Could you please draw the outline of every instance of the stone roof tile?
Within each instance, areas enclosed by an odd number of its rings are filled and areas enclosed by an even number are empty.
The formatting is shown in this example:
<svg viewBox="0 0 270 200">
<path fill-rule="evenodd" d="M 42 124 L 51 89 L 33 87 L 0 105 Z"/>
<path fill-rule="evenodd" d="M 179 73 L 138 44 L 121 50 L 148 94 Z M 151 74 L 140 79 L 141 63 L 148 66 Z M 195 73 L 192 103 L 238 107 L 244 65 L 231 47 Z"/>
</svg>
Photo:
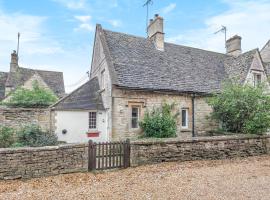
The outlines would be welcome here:
<svg viewBox="0 0 270 200">
<path fill-rule="evenodd" d="M 99 93 L 99 85 L 97 77 L 95 77 L 87 82 L 71 93 L 67 96 L 61 99 L 61 100 L 51 107 L 56 110 L 104 110 L 104 106 L 103 105 L 101 96 Z"/>
<path fill-rule="evenodd" d="M 159 90 L 183 92 L 210 93 L 215 91 L 219 91 L 222 83 L 227 78 L 232 77 L 234 73 L 241 76 L 241 79 L 245 78 L 247 71 L 251 64 L 251 60 L 253 51 L 242 55 L 237 58 L 224 54 L 204 50 L 165 42 L 164 51 L 157 50 L 152 42 L 145 38 L 111 31 L 107 30 L 103 30 L 106 40 L 114 65 L 114 69 L 116 74 L 117 80 L 115 84 L 120 87 L 148 90 Z M 229 70 L 227 65 L 236 67 L 235 70 Z M 239 73 L 239 69 L 244 71 Z"/>
</svg>

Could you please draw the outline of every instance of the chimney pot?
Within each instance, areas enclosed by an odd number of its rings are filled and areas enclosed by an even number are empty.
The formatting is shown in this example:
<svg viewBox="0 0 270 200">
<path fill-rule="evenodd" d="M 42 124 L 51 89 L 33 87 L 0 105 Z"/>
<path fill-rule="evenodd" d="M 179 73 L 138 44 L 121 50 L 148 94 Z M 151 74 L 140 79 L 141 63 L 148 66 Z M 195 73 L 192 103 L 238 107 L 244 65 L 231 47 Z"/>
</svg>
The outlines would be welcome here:
<svg viewBox="0 0 270 200">
<path fill-rule="evenodd" d="M 236 57 L 240 55 L 241 55 L 242 51 L 241 46 L 241 40 L 242 38 L 240 36 L 236 35 L 232 37 L 226 41 L 226 53 L 229 55 L 236 56 Z"/>
</svg>

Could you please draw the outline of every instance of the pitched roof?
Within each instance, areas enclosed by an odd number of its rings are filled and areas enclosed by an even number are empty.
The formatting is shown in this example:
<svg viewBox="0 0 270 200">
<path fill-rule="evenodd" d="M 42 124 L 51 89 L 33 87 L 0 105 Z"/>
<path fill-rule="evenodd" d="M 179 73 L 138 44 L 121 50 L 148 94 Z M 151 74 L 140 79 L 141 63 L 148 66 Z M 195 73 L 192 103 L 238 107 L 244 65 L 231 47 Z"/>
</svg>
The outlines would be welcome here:
<svg viewBox="0 0 270 200">
<path fill-rule="evenodd" d="M 63 73 L 61 72 L 50 71 L 38 70 L 31 69 L 18 67 L 18 68 L 17 72 L 10 72 L 7 79 L 6 84 L 6 86 L 17 88 L 17 87 L 22 85 L 35 74 L 35 73 L 39 75 L 43 80 L 58 97 L 63 97 L 65 93 L 64 82 L 63 77 Z"/>
<path fill-rule="evenodd" d="M 241 55 L 237 58 L 224 54 L 204 50 L 165 42 L 164 47 L 164 51 L 157 50 L 152 42 L 146 38 L 134 36 L 122 33 L 114 32 L 100 28 L 101 32 L 104 36 L 112 61 L 116 79 L 113 83 L 118 86 L 132 89 L 157 90 L 183 92 L 210 93 L 214 91 L 219 91 L 222 83 L 228 77 L 234 76 L 237 70 L 230 70 L 229 66 L 236 66 L 240 71 L 236 74 L 241 76 L 241 80 L 246 77 L 247 69 L 250 67 L 255 51 L 251 51 Z"/>
<path fill-rule="evenodd" d="M 56 110 L 104 110 L 104 108 L 101 96 L 98 91 L 100 90 L 99 85 L 97 77 L 95 77 L 87 82 L 67 96 L 61 99 L 61 100 L 51 107 Z"/>
<path fill-rule="evenodd" d="M 4 100 L 5 94 L 5 85 L 8 75 L 8 73 L 4 72 L 0 72 L 0 102 L 3 98 Z"/>
<path fill-rule="evenodd" d="M 241 82 L 239 83 L 244 83 L 246 77 L 250 67 L 253 61 L 254 57 L 254 56 L 258 50 L 259 49 L 255 49 L 244 53 L 237 57 L 233 57 L 231 56 L 227 57 L 224 63 L 225 70 L 226 72 L 229 76 L 229 78 L 233 78 L 238 80 Z"/>
</svg>

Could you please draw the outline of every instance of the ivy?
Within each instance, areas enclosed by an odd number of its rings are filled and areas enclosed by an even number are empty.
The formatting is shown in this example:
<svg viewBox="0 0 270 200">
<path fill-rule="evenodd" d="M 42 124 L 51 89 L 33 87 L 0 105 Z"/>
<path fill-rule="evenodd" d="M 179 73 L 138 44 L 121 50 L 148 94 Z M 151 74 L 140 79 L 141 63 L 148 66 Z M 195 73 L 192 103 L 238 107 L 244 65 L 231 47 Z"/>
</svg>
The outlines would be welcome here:
<svg viewBox="0 0 270 200">
<path fill-rule="evenodd" d="M 40 87 L 37 81 L 34 81 L 32 85 L 32 89 L 19 88 L 12 93 L 11 93 L 9 97 L 8 96 L 6 101 L 5 99 L 2 103 L 3 104 L 10 107 L 14 107 L 33 108 L 42 108 L 47 107 L 51 105 L 56 102 L 58 98 L 50 91 L 42 87 Z"/>
</svg>

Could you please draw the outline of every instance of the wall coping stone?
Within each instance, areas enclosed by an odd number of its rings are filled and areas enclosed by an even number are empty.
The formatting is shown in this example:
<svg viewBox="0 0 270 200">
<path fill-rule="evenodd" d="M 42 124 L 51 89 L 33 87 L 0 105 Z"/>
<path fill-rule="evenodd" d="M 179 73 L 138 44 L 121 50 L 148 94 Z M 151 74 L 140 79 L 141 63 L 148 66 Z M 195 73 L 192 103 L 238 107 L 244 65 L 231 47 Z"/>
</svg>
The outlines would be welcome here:
<svg viewBox="0 0 270 200">
<path fill-rule="evenodd" d="M 57 146 L 53 146 L 35 147 L 28 147 L 10 148 L 0 148 L 0 154 L 3 154 L 8 153 L 6 154 L 12 153 L 29 152 L 33 152 L 48 151 L 52 151 L 61 149 L 78 148 L 88 147 L 88 144 L 86 143 L 76 143 L 72 144 L 62 144 Z"/>
<path fill-rule="evenodd" d="M 270 135 L 246 135 L 242 134 L 240 135 L 220 136 L 215 136 L 201 137 L 197 137 L 185 139 L 177 138 L 147 138 L 135 140 L 131 141 L 131 144 L 134 145 L 146 145 L 161 144 L 168 143 L 166 144 L 185 143 L 196 143 L 201 142 L 220 141 L 236 140 L 251 139 L 260 139 L 269 138 L 270 140 Z"/>
<path fill-rule="evenodd" d="M 28 108 L 16 107 L 12 107 L 0 106 L 0 111 L 10 111 L 8 110 L 17 111 L 50 111 L 50 108 Z"/>
</svg>

